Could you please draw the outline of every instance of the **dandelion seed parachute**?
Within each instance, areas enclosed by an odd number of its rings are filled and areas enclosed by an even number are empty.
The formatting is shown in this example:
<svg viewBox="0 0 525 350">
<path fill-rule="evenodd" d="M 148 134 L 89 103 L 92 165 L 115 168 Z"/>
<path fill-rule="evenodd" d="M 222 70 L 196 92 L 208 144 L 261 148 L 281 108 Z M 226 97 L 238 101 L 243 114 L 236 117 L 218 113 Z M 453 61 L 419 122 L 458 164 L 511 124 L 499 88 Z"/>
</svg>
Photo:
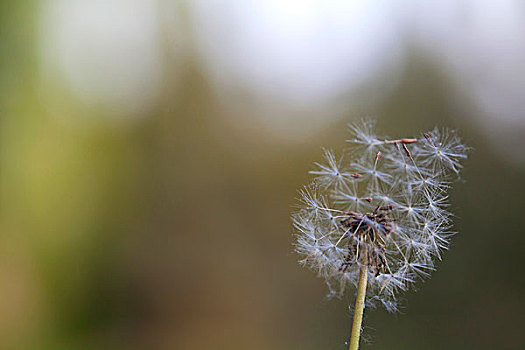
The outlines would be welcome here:
<svg viewBox="0 0 525 350">
<path fill-rule="evenodd" d="M 447 192 L 454 178 L 460 171 L 468 150 L 454 131 L 437 128 L 416 138 L 394 139 L 375 135 L 373 121 L 365 120 L 349 126 L 352 149 L 339 159 L 331 150 L 324 150 L 325 163 L 318 163 L 310 173 L 315 176 L 314 180 L 300 192 L 300 205 L 292 217 L 296 234 L 295 250 L 301 257 L 300 263 L 316 272 L 326 282 L 330 291 L 329 295 L 342 296 L 348 287 L 357 287 L 361 264 L 368 265 L 368 285 L 366 302 L 368 306 L 381 305 L 391 312 L 398 310 L 398 295 L 414 286 L 417 281 L 428 277 L 434 269 L 434 261 L 441 258 L 442 251 L 447 249 L 451 235 L 451 214 L 448 210 Z"/>
</svg>

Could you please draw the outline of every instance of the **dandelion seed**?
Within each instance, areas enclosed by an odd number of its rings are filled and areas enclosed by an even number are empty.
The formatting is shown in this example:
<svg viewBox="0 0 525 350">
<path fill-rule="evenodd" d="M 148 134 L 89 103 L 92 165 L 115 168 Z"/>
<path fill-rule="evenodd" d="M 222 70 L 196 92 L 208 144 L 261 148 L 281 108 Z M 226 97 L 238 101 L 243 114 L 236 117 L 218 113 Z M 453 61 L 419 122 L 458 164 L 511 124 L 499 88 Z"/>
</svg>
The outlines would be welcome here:
<svg viewBox="0 0 525 350">
<path fill-rule="evenodd" d="M 454 131 L 437 128 L 417 138 L 410 137 L 394 139 L 378 136 L 374 131 L 374 121 L 366 120 L 349 126 L 352 137 L 349 141 L 354 147 L 351 161 L 336 157 L 332 151 L 324 149 L 325 163 L 316 163 L 316 169 L 309 172 L 316 177 L 312 183 L 300 192 L 300 205 L 292 217 L 296 234 L 296 252 L 302 257 L 300 263 L 315 271 L 328 285 L 331 296 L 340 296 L 350 288 L 357 288 L 354 323 L 350 345 L 351 349 L 357 349 L 362 312 L 365 304 L 371 306 L 380 305 L 392 313 L 398 309 L 398 294 L 409 289 L 418 281 L 429 277 L 434 268 L 434 259 L 440 260 L 442 252 L 447 249 L 452 234 L 447 190 L 451 187 L 452 178 L 458 174 L 468 151 Z"/>
</svg>

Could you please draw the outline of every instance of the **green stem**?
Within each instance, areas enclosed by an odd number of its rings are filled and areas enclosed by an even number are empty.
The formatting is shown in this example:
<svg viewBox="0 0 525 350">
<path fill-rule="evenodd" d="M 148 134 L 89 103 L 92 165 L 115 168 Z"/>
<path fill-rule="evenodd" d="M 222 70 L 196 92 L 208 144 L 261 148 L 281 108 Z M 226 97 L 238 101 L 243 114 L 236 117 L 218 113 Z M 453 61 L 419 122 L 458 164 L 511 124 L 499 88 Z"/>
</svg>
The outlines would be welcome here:
<svg viewBox="0 0 525 350">
<path fill-rule="evenodd" d="M 349 350 L 358 350 L 361 328 L 363 314 L 365 306 L 365 300 L 367 284 L 368 267 L 366 264 L 362 264 L 361 266 L 358 286 L 357 289 L 357 293 L 354 311 L 353 323 L 352 328 L 350 341 Z"/>
</svg>

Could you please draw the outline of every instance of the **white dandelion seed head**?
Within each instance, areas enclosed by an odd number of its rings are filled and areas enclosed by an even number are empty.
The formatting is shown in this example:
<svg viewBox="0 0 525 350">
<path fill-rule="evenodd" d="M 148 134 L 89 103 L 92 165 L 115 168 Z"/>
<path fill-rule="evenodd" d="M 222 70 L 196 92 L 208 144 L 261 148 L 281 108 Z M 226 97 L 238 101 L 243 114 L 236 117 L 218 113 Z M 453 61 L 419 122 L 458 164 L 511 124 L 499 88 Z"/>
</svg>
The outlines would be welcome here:
<svg viewBox="0 0 525 350">
<path fill-rule="evenodd" d="M 395 139 L 377 136 L 374 130 L 375 123 L 371 120 L 365 120 L 348 126 L 352 137 L 348 142 L 352 143 L 351 157 L 337 157 L 333 151 L 324 149 L 325 162 L 315 163 L 315 168 L 310 173 L 315 176 L 311 184 L 300 191 L 300 203 L 292 218 L 296 235 L 295 250 L 301 257 L 300 263 L 316 272 L 328 284 L 330 296 L 342 296 L 347 289 L 357 287 L 360 267 L 365 264 L 368 268 L 367 304 L 371 306 L 381 305 L 389 311 L 397 311 L 399 293 L 411 288 L 418 281 L 429 277 L 434 268 L 434 263 L 448 247 L 452 233 L 447 191 L 462 168 L 462 163 L 467 157 L 468 148 L 462 143 L 455 131 L 437 128 L 416 138 Z"/>
</svg>

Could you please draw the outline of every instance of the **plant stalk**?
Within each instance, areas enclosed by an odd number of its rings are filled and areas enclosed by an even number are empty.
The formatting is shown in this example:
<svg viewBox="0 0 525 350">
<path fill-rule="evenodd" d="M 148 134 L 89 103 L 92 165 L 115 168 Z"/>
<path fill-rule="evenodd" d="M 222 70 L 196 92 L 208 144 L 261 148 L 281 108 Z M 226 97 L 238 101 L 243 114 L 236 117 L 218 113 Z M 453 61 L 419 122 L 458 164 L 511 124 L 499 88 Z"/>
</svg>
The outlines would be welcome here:
<svg viewBox="0 0 525 350">
<path fill-rule="evenodd" d="M 365 300 L 367 284 L 368 271 L 368 267 L 364 262 L 361 266 L 358 285 L 354 311 L 353 322 L 350 341 L 349 350 L 358 350 L 360 337 L 363 314 L 365 306 Z"/>
</svg>

